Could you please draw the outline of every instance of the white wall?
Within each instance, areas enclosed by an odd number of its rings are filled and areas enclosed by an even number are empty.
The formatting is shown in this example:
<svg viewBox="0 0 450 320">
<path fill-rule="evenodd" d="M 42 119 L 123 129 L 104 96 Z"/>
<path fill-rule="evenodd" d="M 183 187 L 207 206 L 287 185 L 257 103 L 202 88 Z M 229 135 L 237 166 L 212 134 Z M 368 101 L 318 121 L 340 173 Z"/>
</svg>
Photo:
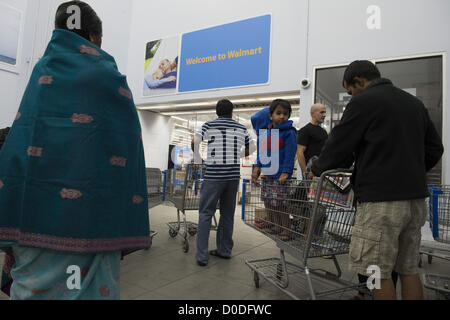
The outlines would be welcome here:
<svg viewBox="0 0 450 320">
<path fill-rule="evenodd" d="M 32 50 L 32 43 L 30 43 L 30 37 L 23 37 L 23 35 L 27 35 L 31 33 L 34 27 L 33 24 L 34 20 L 27 10 L 27 0 L 0 0 L 0 4 L 5 4 L 23 12 L 22 33 L 22 37 L 20 40 L 18 48 L 19 53 L 16 72 L 6 71 L 0 67 L 0 128 L 9 127 L 11 126 L 17 113 L 19 96 L 21 87 L 21 81 L 22 77 L 26 76 L 28 67 L 27 62 L 27 55 L 30 50 Z"/>
<path fill-rule="evenodd" d="M 450 38 L 448 34 L 450 23 L 448 17 L 450 13 L 450 0 L 431 0 L 427 1 L 417 0 L 347 0 L 343 1 L 327 0 L 312 0 L 310 6 L 309 60 L 307 72 L 312 80 L 313 75 L 313 68 L 322 65 L 349 63 L 355 60 L 390 58 L 421 54 L 443 52 L 447 54 L 450 50 Z M 449 100 L 450 84 L 449 80 L 450 70 L 450 65 L 447 60 L 444 64 L 444 75 L 447 80 L 444 84 L 444 93 L 448 97 L 444 102 L 444 143 L 447 155 L 450 151 L 450 141 L 447 137 L 450 123 Z M 308 123 L 309 109 L 313 101 L 314 86 L 309 89 L 302 91 L 301 112 L 300 119 L 302 125 Z M 378 5 L 381 10 L 381 30 L 369 30 L 366 25 L 369 17 L 365 10 L 371 5 Z M 450 183 L 450 156 L 444 155 L 443 169 L 444 173 L 444 182 Z"/>
<path fill-rule="evenodd" d="M 19 62 L 18 73 L 13 73 L 0 70 L 0 128 L 11 126 L 17 113 L 20 102 L 33 68 L 42 56 L 54 30 L 54 19 L 57 7 L 61 3 L 66 2 L 61 0 L 0 0 L 0 3 L 5 3 L 23 11 L 25 17 L 23 27 L 24 29 L 20 45 L 21 53 Z M 123 73 L 127 71 L 128 57 L 128 45 L 133 1 L 121 1 L 120 6 L 112 4 L 112 0 L 86 0 L 96 11 L 102 20 L 104 29 L 103 49 L 116 58 L 119 70 Z"/>
<path fill-rule="evenodd" d="M 128 62 L 129 42 L 131 29 L 132 11 L 134 0 L 83 0 L 87 3 L 96 11 L 103 23 L 103 38 L 102 49 L 104 50 L 114 57 L 121 73 L 127 74 Z"/>
<path fill-rule="evenodd" d="M 160 1 L 134 0 L 133 15 L 131 30 L 128 72 L 131 87 L 137 104 L 152 103 L 209 98 L 298 90 L 302 71 L 305 67 L 306 48 L 304 47 L 306 32 L 306 16 L 302 14 L 307 9 L 307 0 L 284 0 L 280 1 L 266 0 L 251 1 L 233 0 L 222 1 L 188 0 L 168 0 Z M 226 89 L 203 92 L 188 93 L 159 97 L 143 97 L 143 85 L 144 65 L 146 44 L 150 41 L 181 34 L 261 15 L 271 13 L 273 26 L 272 35 L 271 80 L 270 85 L 233 89 Z"/>
<path fill-rule="evenodd" d="M 173 124 L 171 118 L 151 112 L 140 112 L 139 113 L 142 128 L 144 149 L 146 161 L 146 168 L 158 168 L 162 170 L 167 170 L 169 155 L 168 153 L 172 128 Z"/>
</svg>

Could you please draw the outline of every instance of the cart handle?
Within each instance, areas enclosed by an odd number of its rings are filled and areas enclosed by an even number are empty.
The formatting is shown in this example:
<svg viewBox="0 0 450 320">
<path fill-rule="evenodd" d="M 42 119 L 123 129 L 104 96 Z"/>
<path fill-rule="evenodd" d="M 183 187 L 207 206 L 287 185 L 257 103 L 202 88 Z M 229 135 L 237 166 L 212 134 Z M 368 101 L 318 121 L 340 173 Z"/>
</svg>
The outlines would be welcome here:
<svg viewBox="0 0 450 320">
<path fill-rule="evenodd" d="M 438 240 L 439 236 L 439 195 L 443 195 L 443 191 L 433 186 L 432 189 L 432 210 L 433 220 L 432 218 L 433 224 L 433 238 Z"/>
<path fill-rule="evenodd" d="M 246 190 L 246 186 L 250 181 L 245 179 L 243 180 L 242 193 L 242 199 L 241 197 L 242 205 L 242 220 L 245 221 L 245 200 Z"/>
</svg>

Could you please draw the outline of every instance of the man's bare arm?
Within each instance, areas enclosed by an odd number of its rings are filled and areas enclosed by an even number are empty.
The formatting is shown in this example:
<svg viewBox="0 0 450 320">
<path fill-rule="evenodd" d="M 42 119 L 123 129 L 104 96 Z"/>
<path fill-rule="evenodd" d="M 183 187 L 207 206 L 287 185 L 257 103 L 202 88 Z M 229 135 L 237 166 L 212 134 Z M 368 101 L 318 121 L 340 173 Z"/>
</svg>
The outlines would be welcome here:
<svg viewBox="0 0 450 320">
<path fill-rule="evenodd" d="M 306 167 L 307 167 L 305 155 L 304 154 L 307 148 L 307 147 L 300 145 L 298 145 L 297 156 L 300 167 L 302 171 L 302 173 L 306 173 Z"/>
</svg>

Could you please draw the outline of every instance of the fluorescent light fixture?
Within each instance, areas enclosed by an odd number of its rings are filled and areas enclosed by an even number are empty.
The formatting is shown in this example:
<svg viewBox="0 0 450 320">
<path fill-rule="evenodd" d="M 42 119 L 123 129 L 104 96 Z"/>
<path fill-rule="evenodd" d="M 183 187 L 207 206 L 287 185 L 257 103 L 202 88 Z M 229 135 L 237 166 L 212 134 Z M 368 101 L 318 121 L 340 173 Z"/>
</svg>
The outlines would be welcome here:
<svg viewBox="0 0 450 320">
<path fill-rule="evenodd" d="M 200 103 L 195 103 L 179 104 L 174 104 L 173 107 L 189 107 L 206 106 L 213 105 L 216 103 L 212 102 L 198 102 Z"/>
<path fill-rule="evenodd" d="M 188 130 L 192 130 L 190 129 L 192 128 L 178 124 L 175 124 L 175 127 L 183 128 Z"/>
<path fill-rule="evenodd" d="M 216 114 L 216 110 L 207 110 L 203 111 L 187 111 L 169 112 L 165 112 L 161 114 L 168 116 L 181 115 L 187 115 L 204 114 Z"/>
<path fill-rule="evenodd" d="M 238 108 L 233 110 L 233 112 L 237 113 L 240 112 L 257 111 L 259 111 L 265 108 L 263 107 L 250 107 L 248 108 Z M 300 107 L 300 105 L 292 105 L 292 109 L 299 109 Z"/>
<path fill-rule="evenodd" d="M 296 99 L 294 100 L 300 99 L 300 95 L 291 95 L 287 96 L 276 96 L 260 98 L 256 99 L 259 101 L 271 101 L 277 99 L 292 100 Z"/>
<path fill-rule="evenodd" d="M 158 110 L 170 108 L 173 106 L 170 105 L 160 105 L 156 106 L 141 107 L 137 107 L 138 110 Z"/>
<path fill-rule="evenodd" d="M 244 103 L 251 102 L 255 102 L 258 100 L 254 99 L 241 99 L 237 100 L 232 100 L 232 103 Z"/>
<path fill-rule="evenodd" d="M 189 120 L 182 118 L 174 116 L 171 117 L 171 118 L 185 122 L 189 122 Z"/>
</svg>

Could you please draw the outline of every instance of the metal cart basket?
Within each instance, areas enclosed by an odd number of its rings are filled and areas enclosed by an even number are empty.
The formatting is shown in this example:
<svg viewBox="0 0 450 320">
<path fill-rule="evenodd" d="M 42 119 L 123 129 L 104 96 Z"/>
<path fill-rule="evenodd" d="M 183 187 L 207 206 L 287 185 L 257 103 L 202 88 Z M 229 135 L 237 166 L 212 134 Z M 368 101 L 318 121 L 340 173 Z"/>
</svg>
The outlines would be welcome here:
<svg viewBox="0 0 450 320">
<path fill-rule="evenodd" d="M 433 243 L 422 241 L 421 254 L 428 256 L 428 263 L 431 264 L 433 257 L 450 261 L 450 186 L 446 185 L 436 186 L 438 185 L 430 185 L 429 188 L 430 197 L 429 202 L 429 216 L 430 228 L 436 243 Z M 436 293 L 446 299 L 450 299 L 450 287 L 449 289 L 450 278 L 443 276 L 426 274 L 424 277 L 424 286 L 429 289 L 436 291 Z"/>
<path fill-rule="evenodd" d="M 263 179 L 261 185 L 252 185 L 244 183 L 244 196 L 246 189 L 251 188 L 251 199 L 243 202 L 243 219 L 246 224 L 273 239 L 276 243 L 280 250 L 280 258 L 263 259 L 245 262 L 253 272 L 256 288 L 260 287 L 260 277 L 264 278 L 294 299 L 300 299 L 296 291 L 307 283 L 311 299 L 352 290 L 365 290 L 364 285 L 356 284 L 343 280 L 341 270 L 336 256 L 348 253 L 355 216 L 355 208 L 353 204 L 353 193 L 350 186 L 350 179 L 352 172 L 347 170 L 325 172 L 320 179 L 298 181 L 294 180 L 289 181 L 282 185 L 278 181 Z M 334 263 L 335 273 L 325 270 L 313 269 L 310 265 L 313 258 L 328 257 Z M 301 263 L 296 265 L 285 260 L 285 252 Z M 319 292 L 314 288 L 312 275 L 316 275 L 314 283 L 327 290 Z"/>
<path fill-rule="evenodd" d="M 156 168 L 147 168 L 146 170 L 147 182 L 148 196 L 149 210 L 163 203 L 163 176 L 161 170 Z"/>
<path fill-rule="evenodd" d="M 189 252 L 189 246 L 188 235 L 193 236 L 197 234 L 198 224 L 186 220 L 186 211 L 199 211 L 200 193 L 201 187 L 203 182 L 203 178 L 206 168 L 204 165 L 199 165 L 189 164 L 185 170 L 167 170 L 166 177 L 164 200 L 172 203 L 177 209 L 177 222 L 168 222 L 169 230 L 169 234 L 173 239 L 179 235 L 183 238 L 183 250 L 185 253 Z M 217 222 L 214 216 L 213 221 L 214 224 L 211 229 L 213 231 L 217 231 Z"/>
</svg>

